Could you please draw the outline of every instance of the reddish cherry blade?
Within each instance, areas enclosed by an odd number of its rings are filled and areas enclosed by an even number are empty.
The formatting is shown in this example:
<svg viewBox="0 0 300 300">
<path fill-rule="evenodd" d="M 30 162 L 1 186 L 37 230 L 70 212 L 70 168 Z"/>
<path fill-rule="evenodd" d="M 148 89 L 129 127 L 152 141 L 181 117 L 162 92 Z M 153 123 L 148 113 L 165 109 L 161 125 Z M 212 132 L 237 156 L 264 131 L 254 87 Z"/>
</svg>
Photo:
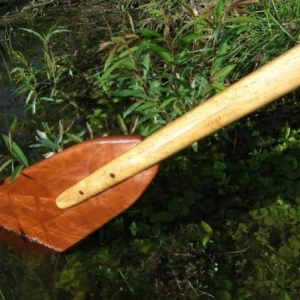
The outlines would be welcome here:
<svg viewBox="0 0 300 300">
<path fill-rule="evenodd" d="M 59 209 L 55 203 L 56 197 L 63 191 L 110 161 L 130 148 L 141 142 L 141 138 L 137 136 L 114 136 L 116 137 L 101 138 L 81 143 L 67 149 L 24 170 L 17 180 L 9 183 L 7 179 L 0 188 L 0 240 L 15 247 L 20 251 L 40 254 L 64 251 L 127 209 L 136 201 L 151 182 L 158 170 L 157 165 L 139 174 L 76 206 L 66 209 Z"/>
</svg>

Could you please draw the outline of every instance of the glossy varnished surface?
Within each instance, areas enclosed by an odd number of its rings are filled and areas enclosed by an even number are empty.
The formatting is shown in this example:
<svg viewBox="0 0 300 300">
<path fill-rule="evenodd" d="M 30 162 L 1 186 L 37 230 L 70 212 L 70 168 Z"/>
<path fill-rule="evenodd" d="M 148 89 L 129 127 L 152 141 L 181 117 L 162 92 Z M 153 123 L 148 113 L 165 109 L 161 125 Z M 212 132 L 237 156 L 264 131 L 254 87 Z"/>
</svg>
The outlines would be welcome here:
<svg viewBox="0 0 300 300">
<path fill-rule="evenodd" d="M 159 167 L 155 166 L 76 206 L 66 209 L 61 209 L 56 206 L 55 201 L 56 197 L 66 189 L 96 170 L 141 141 L 140 137 L 135 136 L 123 137 L 113 137 L 96 139 L 76 145 L 52 157 L 42 161 L 24 170 L 17 180 L 10 183 L 6 181 L 0 188 L 0 240 L 17 248 L 22 251 L 28 252 L 43 253 L 61 252 L 67 249 L 124 211 L 136 201 L 150 183 L 157 172 Z"/>
</svg>

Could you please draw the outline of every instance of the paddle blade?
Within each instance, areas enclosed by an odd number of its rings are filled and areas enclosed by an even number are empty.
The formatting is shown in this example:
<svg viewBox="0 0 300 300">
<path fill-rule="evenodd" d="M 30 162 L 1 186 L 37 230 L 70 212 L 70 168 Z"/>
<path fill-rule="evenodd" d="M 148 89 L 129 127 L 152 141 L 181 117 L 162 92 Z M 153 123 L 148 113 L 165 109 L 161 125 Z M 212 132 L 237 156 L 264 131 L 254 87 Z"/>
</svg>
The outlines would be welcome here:
<svg viewBox="0 0 300 300">
<path fill-rule="evenodd" d="M 151 182 L 158 170 L 157 165 L 103 192 L 76 206 L 66 209 L 61 209 L 56 206 L 55 200 L 63 191 L 104 165 L 130 148 L 141 142 L 141 138 L 137 136 L 114 136 L 116 137 L 101 138 L 81 143 L 59 153 L 24 170 L 20 176 L 13 182 L 6 181 L 0 188 L 0 240 L 15 247 L 18 251 L 41 254 L 59 252 L 64 251 L 127 209 L 136 201 Z"/>
</svg>

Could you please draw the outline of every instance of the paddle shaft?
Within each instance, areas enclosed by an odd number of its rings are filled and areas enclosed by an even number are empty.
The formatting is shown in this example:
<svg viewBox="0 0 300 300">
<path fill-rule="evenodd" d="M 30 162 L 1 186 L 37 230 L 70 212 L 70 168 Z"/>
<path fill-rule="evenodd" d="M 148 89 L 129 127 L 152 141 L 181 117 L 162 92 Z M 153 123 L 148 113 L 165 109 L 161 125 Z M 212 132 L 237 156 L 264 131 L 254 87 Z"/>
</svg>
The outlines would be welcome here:
<svg viewBox="0 0 300 300">
<path fill-rule="evenodd" d="M 143 141 L 65 191 L 56 199 L 56 203 L 59 208 L 66 208 L 77 204 L 95 195 L 104 191 L 167 158 L 197 141 L 211 134 L 225 126 L 258 109 L 285 94 L 297 88 L 300 84 L 300 44 L 258 70 L 254 72 L 190 111 L 176 120 L 170 123 L 147 138 Z"/>
</svg>

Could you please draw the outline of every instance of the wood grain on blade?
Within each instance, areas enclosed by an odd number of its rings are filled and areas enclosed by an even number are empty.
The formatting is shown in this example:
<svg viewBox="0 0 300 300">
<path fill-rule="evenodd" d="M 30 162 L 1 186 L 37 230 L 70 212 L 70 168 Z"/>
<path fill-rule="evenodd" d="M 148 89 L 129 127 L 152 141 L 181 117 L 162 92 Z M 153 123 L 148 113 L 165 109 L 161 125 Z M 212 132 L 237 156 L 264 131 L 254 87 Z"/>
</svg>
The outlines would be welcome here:
<svg viewBox="0 0 300 300">
<path fill-rule="evenodd" d="M 36 164 L 28 168 L 13 182 L 6 181 L 0 188 L 0 239 L 24 252 L 45 253 L 62 252 L 78 242 L 131 206 L 140 196 L 150 183 L 157 172 L 158 166 L 153 167 L 127 180 L 79 205 L 66 209 L 61 209 L 56 206 L 55 201 L 56 197 L 63 191 L 110 161 L 119 155 L 140 142 L 141 138 L 136 136 L 117 137 L 101 138 L 81 143 Z"/>
</svg>

